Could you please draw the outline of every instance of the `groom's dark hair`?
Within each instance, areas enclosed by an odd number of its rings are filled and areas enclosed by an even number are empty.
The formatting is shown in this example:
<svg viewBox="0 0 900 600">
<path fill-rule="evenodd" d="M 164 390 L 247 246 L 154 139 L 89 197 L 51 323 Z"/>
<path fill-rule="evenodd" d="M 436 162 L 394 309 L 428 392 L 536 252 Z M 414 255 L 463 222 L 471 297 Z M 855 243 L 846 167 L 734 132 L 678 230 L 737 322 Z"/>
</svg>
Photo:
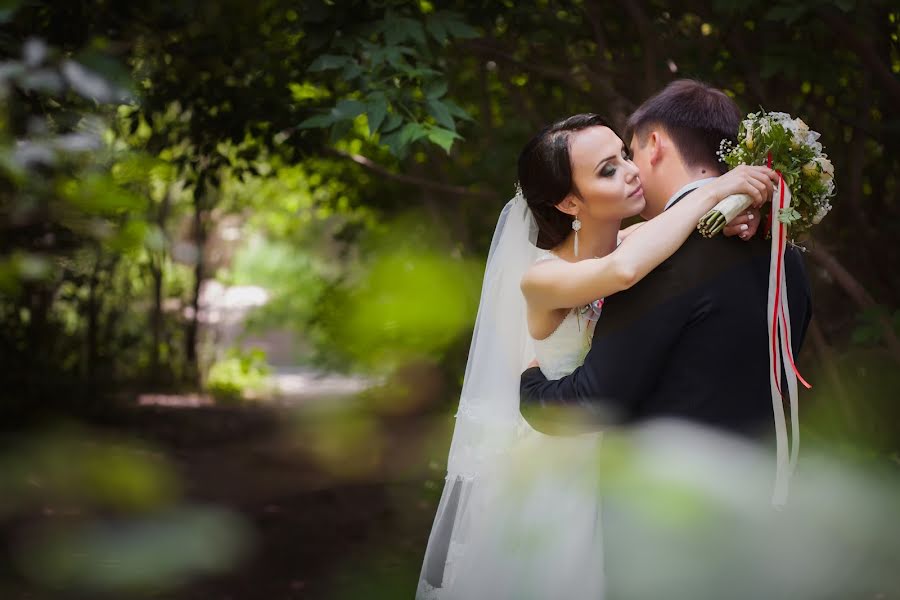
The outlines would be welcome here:
<svg viewBox="0 0 900 600">
<path fill-rule="evenodd" d="M 717 152 L 723 139 L 736 140 L 742 114 L 736 103 L 722 91 L 699 81 L 688 79 L 680 79 L 670 83 L 660 92 L 643 103 L 627 120 L 624 139 L 629 143 L 634 135 L 643 147 L 650 131 L 655 127 L 664 129 L 673 141 L 686 165 L 690 167 L 709 166 L 718 169 L 719 173 L 725 173 L 725 165 L 718 160 Z"/>
</svg>

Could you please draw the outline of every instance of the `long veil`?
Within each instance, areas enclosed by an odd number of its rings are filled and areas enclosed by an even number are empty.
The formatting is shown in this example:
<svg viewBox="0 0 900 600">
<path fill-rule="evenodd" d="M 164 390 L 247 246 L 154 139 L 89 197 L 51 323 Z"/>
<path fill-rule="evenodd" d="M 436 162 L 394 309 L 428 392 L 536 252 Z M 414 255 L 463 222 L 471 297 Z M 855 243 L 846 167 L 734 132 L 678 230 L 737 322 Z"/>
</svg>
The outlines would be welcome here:
<svg viewBox="0 0 900 600">
<path fill-rule="evenodd" d="M 515 197 L 506 204 L 499 217 L 488 256 L 474 332 L 470 348 L 448 461 L 447 477 L 427 546 L 416 596 L 420 600 L 442 600 L 457 596 L 451 591 L 458 574 L 458 559 L 468 548 L 481 529 L 479 519 L 485 516 L 480 509 L 492 494 L 493 476 L 497 463 L 521 437 L 533 431 L 523 419 L 519 410 L 519 388 L 520 374 L 534 356 L 534 346 L 527 330 L 525 301 L 520 290 L 520 279 L 537 258 L 537 224 L 521 192 L 518 188 Z"/>
</svg>

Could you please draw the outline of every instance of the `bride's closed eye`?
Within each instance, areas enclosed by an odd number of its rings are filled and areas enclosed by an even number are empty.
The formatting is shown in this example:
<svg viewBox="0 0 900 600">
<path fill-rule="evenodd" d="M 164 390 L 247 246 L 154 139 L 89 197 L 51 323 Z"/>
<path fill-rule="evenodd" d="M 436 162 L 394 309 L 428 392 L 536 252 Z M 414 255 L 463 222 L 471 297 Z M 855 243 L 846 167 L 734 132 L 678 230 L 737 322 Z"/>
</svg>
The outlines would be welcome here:
<svg viewBox="0 0 900 600">
<path fill-rule="evenodd" d="M 616 174 L 617 169 L 611 164 L 607 163 L 599 172 L 600 177 L 611 177 Z M 623 149 L 622 154 L 623 160 L 628 161 L 632 161 L 632 155 L 627 149 Z"/>
</svg>

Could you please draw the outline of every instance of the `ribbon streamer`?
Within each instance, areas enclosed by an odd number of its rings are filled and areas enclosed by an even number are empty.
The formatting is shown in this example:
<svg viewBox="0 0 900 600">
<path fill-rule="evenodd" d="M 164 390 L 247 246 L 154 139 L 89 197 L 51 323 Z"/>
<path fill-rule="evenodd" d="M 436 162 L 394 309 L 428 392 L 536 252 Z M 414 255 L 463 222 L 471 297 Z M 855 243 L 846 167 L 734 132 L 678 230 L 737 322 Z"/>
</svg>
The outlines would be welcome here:
<svg viewBox="0 0 900 600">
<path fill-rule="evenodd" d="M 773 203 L 770 220 L 772 247 L 770 261 L 768 303 L 769 350 L 771 366 L 770 382 L 776 433 L 776 472 L 772 503 L 777 508 L 783 507 L 787 499 L 790 479 L 796 467 L 799 453 L 798 378 L 807 389 L 812 387 L 800 375 L 796 367 L 792 351 L 791 339 L 790 314 L 787 298 L 787 285 L 784 267 L 784 255 L 786 248 L 786 227 L 778 217 L 781 211 L 790 208 L 792 195 L 782 175 L 779 171 L 777 210 Z M 784 409 L 781 377 L 783 366 L 790 400 L 791 436 L 792 444 L 789 445 Z"/>
</svg>

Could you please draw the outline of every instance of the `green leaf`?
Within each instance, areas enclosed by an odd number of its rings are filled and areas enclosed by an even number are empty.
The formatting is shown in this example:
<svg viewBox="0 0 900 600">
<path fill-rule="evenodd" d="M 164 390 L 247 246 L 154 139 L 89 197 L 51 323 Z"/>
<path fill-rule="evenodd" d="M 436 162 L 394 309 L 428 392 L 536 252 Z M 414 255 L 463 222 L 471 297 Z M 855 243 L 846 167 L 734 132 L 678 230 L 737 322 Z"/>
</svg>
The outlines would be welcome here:
<svg viewBox="0 0 900 600">
<path fill-rule="evenodd" d="M 423 46 L 427 44 L 425 31 L 421 23 L 411 19 L 410 18 L 407 29 L 408 37 Z"/>
<path fill-rule="evenodd" d="M 397 15 L 390 10 L 386 16 L 380 29 L 384 32 L 386 46 L 393 46 L 407 40 L 411 40 L 418 43 L 422 46 L 426 45 L 425 31 L 419 21 L 408 17 L 395 16 Z"/>
<path fill-rule="evenodd" d="M 387 114 L 388 103 L 384 94 L 374 94 L 369 97 L 369 101 L 367 105 L 367 116 L 370 135 L 372 135 L 379 130 Z"/>
<path fill-rule="evenodd" d="M 444 73 L 427 67 L 406 68 L 403 73 L 412 78 L 418 78 L 425 79 L 444 76 Z"/>
<path fill-rule="evenodd" d="M 445 44 L 448 38 L 448 34 L 439 15 L 429 15 L 426 19 L 426 29 L 437 42 L 441 44 Z"/>
<path fill-rule="evenodd" d="M 398 70 L 405 72 L 411 69 L 411 67 L 403 57 L 404 54 L 408 54 L 409 48 L 400 46 L 384 49 L 384 54 L 386 62 Z"/>
<path fill-rule="evenodd" d="M 348 120 L 338 122 L 332 127 L 329 138 L 329 142 L 332 144 L 336 143 L 348 134 L 352 126 L 352 122 Z"/>
<path fill-rule="evenodd" d="M 832 4 L 838 8 L 842 11 L 848 13 L 852 11 L 856 8 L 856 4 L 855 0 L 832 0 Z"/>
<path fill-rule="evenodd" d="M 445 20 L 443 24 L 450 36 L 460 39 L 469 39 L 481 37 L 480 34 L 473 28 L 464 22 L 454 12 L 453 16 Z"/>
<path fill-rule="evenodd" d="M 344 69 L 341 74 L 341 77 L 346 80 L 351 80 L 356 78 L 364 72 L 363 68 L 353 59 Z"/>
<path fill-rule="evenodd" d="M 413 122 L 405 124 L 400 133 L 400 142 L 404 145 L 410 144 L 428 135 L 428 130 L 422 125 L 418 123 Z"/>
<path fill-rule="evenodd" d="M 384 133 L 391 132 L 399 128 L 403 122 L 403 118 L 399 114 L 395 113 L 389 113 L 383 127 L 380 129 Z"/>
<path fill-rule="evenodd" d="M 387 146 L 393 155 L 401 159 L 405 154 L 405 146 L 401 140 L 402 129 L 398 129 L 391 133 L 381 136 L 380 143 Z"/>
<path fill-rule="evenodd" d="M 449 154 L 450 150 L 455 139 L 461 139 L 459 135 L 454 131 L 440 128 L 433 128 L 428 133 L 428 139 L 445 150 Z"/>
<path fill-rule="evenodd" d="M 472 121 L 474 119 L 466 111 L 454 102 L 450 100 L 444 100 L 443 103 L 447 108 L 451 114 L 459 119 Z"/>
<path fill-rule="evenodd" d="M 343 99 L 339 101 L 331 112 L 334 116 L 335 120 L 345 120 L 352 119 L 366 112 L 366 105 L 362 102 L 354 100 Z"/>
<path fill-rule="evenodd" d="M 301 129 L 312 128 L 319 128 L 328 127 L 333 124 L 335 120 L 331 114 L 324 114 L 322 115 L 316 115 L 301 122 L 297 127 Z"/>
<path fill-rule="evenodd" d="M 353 60 L 347 56 L 342 56 L 325 54 L 315 59 L 308 69 L 310 72 L 315 72 L 342 68 Z"/>
<path fill-rule="evenodd" d="M 451 130 L 455 131 L 455 122 L 448 108 L 441 101 L 434 99 L 429 99 L 426 103 L 428 108 L 428 112 L 435 118 L 438 123 Z"/>
<path fill-rule="evenodd" d="M 431 99 L 436 98 L 440 98 L 446 94 L 448 87 L 446 80 L 437 80 L 429 83 L 424 90 L 426 97 Z"/>
<path fill-rule="evenodd" d="M 801 218 L 801 214 L 792 207 L 791 208 L 779 209 L 778 214 L 778 220 L 782 223 L 789 225 L 795 221 Z"/>
</svg>

